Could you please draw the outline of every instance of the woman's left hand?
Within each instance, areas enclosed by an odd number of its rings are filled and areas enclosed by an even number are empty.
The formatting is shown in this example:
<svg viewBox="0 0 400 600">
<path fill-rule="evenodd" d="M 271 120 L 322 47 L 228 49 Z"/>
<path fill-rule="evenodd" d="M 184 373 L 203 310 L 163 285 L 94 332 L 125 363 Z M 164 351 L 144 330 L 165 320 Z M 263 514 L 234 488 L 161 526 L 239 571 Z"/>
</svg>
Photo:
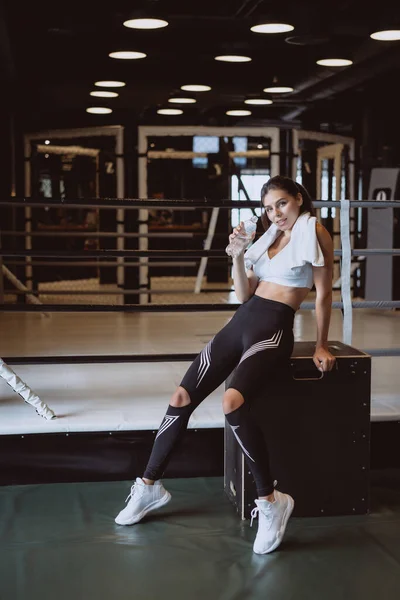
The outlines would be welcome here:
<svg viewBox="0 0 400 600">
<path fill-rule="evenodd" d="M 321 346 L 317 347 L 313 356 L 313 361 L 316 366 L 318 370 L 322 372 L 331 371 L 334 366 L 336 359 L 325 347 Z"/>
</svg>

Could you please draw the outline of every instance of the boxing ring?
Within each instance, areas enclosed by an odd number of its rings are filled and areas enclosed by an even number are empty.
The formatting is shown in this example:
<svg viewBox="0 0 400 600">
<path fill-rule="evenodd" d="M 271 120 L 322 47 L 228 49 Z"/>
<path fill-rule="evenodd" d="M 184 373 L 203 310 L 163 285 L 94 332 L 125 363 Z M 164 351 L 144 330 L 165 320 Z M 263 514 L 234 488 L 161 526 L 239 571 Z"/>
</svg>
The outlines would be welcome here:
<svg viewBox="0 0 400 600">
<path fill-rule="evenodd" d="M 341 201 L 341 247 L 334 250 L 342 265 L 341 297 L 335 288 L 329 340 L 348 343 L 372 356 L 371 415 L 367 397 L 362 410 L 371 429 L 371 475 L 373 486 L 371 514 L 365 515 L 366 497 L 359 498 L 365 509 L 345 516 L 291 519 L 281 551 L 261 557 L 251 552 L 254 531 L 237 517 L 223 491 L 224 455 L 224 419 L 221 406 L 222 385 L 194 412 L 180 455 L 171 461 L 166 484 L 173 497 L 172 504 L 134 527 L 119 527 L 112 522 L 126 496 L 132 478 L 142 470 L 169 397 L 193 358 L 231 317 L 238 305 L 234 292 L 228 287 L 216 289 L 201 281 L 201 291 L 196 293 L 197 278 L 190 280 L 191 294 L 174 283 L 174 289 L 154 290 L 112 286 L 113 303 L 98 304 L 90 301 L 96 289 L 78 293 L 88 301 L 78 304 L 43 303 L 44 297 L 58 298 L 53 288 L 49 297 L 31 281 L 13 283 L 14 305 L 3 302 L 11 286 L 0 286 L 0 355 L 57 414 L 56 420 L 44 421 L 0 378 L 0 504 L 3 517 L 0 528 L 1 561 L 0 596 L 20 600 L 27 598 L 126 598 L 130 594 L 141 600 L 153 598 L 195 599 L 232 600 L 294 597 L 300 593 L 312 599 L 361 598 L 371 600 L 378 595 L 391 600 L 398 597 L 400 498 L 398 490 L 400 401 L 399 366 L 400 312 L 400 301 L 359 302 L 350 297 L 351 256 L 371 254 L 372 249 L 351 250 L 348 223 L 351 206 L 366 208 L 379 203 Z M 148 260 L 170 264 L 219 260 L 228 261 L 222 247 L 227 241 L 216 235 L 217 249 L 160 252 L 146 249 L 72 252 L 3 249 L 0 260 L 10 272 L 39 262 L 109 264 L 111 259 L 146 270 Z M 297 313 L 294 325 L 295 341 L 315 339 L 312 291 Z M 120 211 L 165 206 L 166 202 L 127 200 L 99 200 L 88 203 Z M 237 208 L 238 202 L 197 203 L 211 211 Z M 313 486 L 315 462 L 322 463 L 318 448 L 310 460 L 307 476 Z M 13 199 L 0 204 L 32 209 L 38 202 Z M 354 397 L 343 396 L 343 424 L 348 418 L 347 402 L 354 404 Z M 376 249 L 376 253 L 399 255 L 400 249 Z M 316 206 L 338 206 L 338 202 L 315 202 Z M 365 455 L 367 442 L 356 438 Z M 111 298 L 109 289 L 100 293 L 99 298 Z M 187 208 L 188 202 L 178 201 L 172 205 Z M 71 298 L 64 286 L 56 291 Z M 354 374 L 352 389 L 357 388 L 358 374 Z M 138 300 L 135 304 L 123 303 L 133 296 Z M 123 232 L 127 238 L 145 234 Z M 168 292 L 177 301 L 166 303 Z M 350 495 L 347 487 L 340 496 Z M 335 424 L 341 427 L 341 414 Z"/>
<path fill-rule="evenodd" d="M 47 422 L 41 419 L 0 381 L 0 434 L 16 456 L 18 448 L 33 461 L 36 445 L 43 465 L 43 456 L 58 449 L 61 463 L 78 450 L 85 465 L 82 470 L 72 465 L 61 477 L 61 481 L 93 479 L 124 479 L 143 462 L 164 413 L 169 396 L 180 381 L 189 363 L 220 328 L 227 322 L 238 305 L 232 290 L 226 289 L 228 298 L 219 303 L 201 303 L 163 304 L 157 303 L 117 304 L 43 304 L 38 300 L 39 292 L 31 287 L 15 290 L 21 297 L 26 296 L 27 303 L 1 304 L 2 357 L 39 395 L 55 412 L 59 418 Z M 350 245 L 350 209 L 382 207 L 380 202 L 341 200 L 340 205 L 341 249 L 335 249 L 335 256 L 341 259 L 341 301 L 334 301 L 330 338 L 358 348 L 372 357 L 371 423 L 392 428 L 400 421 L 400 403 L 398 369 L 400 318 L 392 309 L 400 307 L 400 301 L 352 301 L 350 288 L 351 260 L 353 256 L 384 255 L 400 255 L 400 249 L 352 249 Z M 222 452 L 218 461 L 214 459 L 222 449 L 224 420 L 220 401 L 223 390 L 222 385 L 197 410 L 190 420 L 186 456 L 171 467 L 170 475 L 220 475 L 222 467 Z M 107 264 L 106 259 L 115 258 L 142 270 L 151 261 L 168 258 L 169 263 L 228 259 L 222 249 L 162 251 L 144 249 L 132 250 L 86 250 L 82 262 L 82 253 L 72 251 L 2 250 L 2 258 L 10 268 L 27 260 L 61 261 L 59 264 Z M 138 211 L 168 206 L 176 210 L 192 207 L 227 210 L 238 207 L 238 202 L 127 200 L 63 200 L 65 206 Z M 18 469 L 3 466 L 3 483 L 53 480 L 58 469 L 56 460 L 48 473 L 45 468 L 21 468 L 21 458 Z M 295 322 L 295 340 L 313 339 L 312 302 L 305 301 L 297 314 Z M 12 200 L 0 201 L 1 206 L 32 208 L 57 204 L 57 200 Z M 113 293 L 148 298 L 152 290 L 140 288 L 129 290 L 117 288 Z M 118 448 L 135 448 L 137 462 L 128 461 L 125 453 L 122 466 L 118 466 Z M 119 235 L 140 239 L 149 233 L 124 233 Z M 338 206 L 338 202 L 314 202 L 316 207 Z M 389 347 L 378 347 L 377 342 L 383 337 L 390 341 Z M 240 201 L 240 208 L 255 206 L 252 202 Z M 386 202 L 385 207 L 398 208 L 399 202 Z M 105 458 L 103 467 L 98 454 L 100 447 Z"/>
</svg>

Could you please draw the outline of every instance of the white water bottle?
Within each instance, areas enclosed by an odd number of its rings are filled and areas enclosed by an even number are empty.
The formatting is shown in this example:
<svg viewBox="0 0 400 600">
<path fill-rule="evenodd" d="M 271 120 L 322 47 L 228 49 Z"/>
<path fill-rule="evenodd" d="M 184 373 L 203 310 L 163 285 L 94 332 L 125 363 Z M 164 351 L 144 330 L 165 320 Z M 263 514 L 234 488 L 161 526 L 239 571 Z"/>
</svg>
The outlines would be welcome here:
<svg viewBox="0 0 400 600">
<path fill-rule="evenodd" d="M 248 220 L 244 221 L 243 226 L 244 231 L 233 239 L 226 248 L 226 253 L 233 258 L 237 258 L 244 249 L 248 246 L 249 242 L 253 239 L 253 235 L 256 231 L 258 218 L 257 216 L 253 216 Z"/>
</svg>

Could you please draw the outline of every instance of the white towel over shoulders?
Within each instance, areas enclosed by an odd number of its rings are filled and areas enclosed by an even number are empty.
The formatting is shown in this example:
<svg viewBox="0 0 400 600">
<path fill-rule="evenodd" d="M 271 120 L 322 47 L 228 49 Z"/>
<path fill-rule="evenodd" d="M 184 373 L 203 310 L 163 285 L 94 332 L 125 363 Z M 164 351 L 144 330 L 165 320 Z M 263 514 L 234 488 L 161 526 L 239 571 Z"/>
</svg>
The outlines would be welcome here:
<svg viewBox="0 0 400 600">
<path fill-rule="evenodd" d="M 324 256 L 318 241 L 316 230 L 316 217 L 311 216 L 308 211 L 299 215 L 292 229 L 291 238 L 289 244 L 285 247 L 285 251 L 284 255 L 285 265 L 291 268 L 302 266 L 308 263 L 318 267 L 324 266 Z M 258 260 L 264 255 L 267 250 L 279 235 L 279 229 L 274 223 L 269 228 L 246 252 L 244 256 L 246 269 L 251 269 Z"/>
</svg>

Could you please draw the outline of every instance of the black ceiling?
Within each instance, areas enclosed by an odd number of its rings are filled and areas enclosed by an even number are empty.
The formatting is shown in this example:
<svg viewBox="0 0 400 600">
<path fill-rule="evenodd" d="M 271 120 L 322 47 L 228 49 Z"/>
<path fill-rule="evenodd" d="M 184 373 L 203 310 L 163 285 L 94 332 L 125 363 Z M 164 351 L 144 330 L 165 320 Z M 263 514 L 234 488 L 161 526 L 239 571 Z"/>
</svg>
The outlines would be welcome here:
<svg viewBox="0 0 400 600">
<path fill-rule="evenodd" d="M 245 108 L 243 101 L 248 96 L 268 96 L 261 91 L 275 78 L 294 86 L 295 93 L 273 98 L 274 105 L 252 108 L 252 121 L 282 121 L 289 124 L 316 113 L 319 119 L 330 118 L 350 123 L 359 110 L 359 103 L 365 91 L 390 84 L 400 67 L 400 42 L 377 42 L 369 38 L 370 31 L 379 28 L 391 28 L 399 24 L 400 8 L 392 9 L 393 1 L 384 0 L 370 6 L 361 1 L 339 0 L 335 3 L 317 1 L 211 0 L 144 0 L 140 2 L 117 0 L 104 4 L 90 0 L 72 0 L 65 4 L 47 0 L 27 3 L 7 0 L 0 23 L 0 60 L 4 90 L 8 88 L 13 107 L 21 113 L 26 124 L 32 128 L 38 124 L 58 127 L 131 122 L 185 124 L 233 123 L 225 114 L 226 109 Z M 194 94 L 198 101 L 195 105 L 183 107 L 184 117 L 162 117 L 156 114 L 157 107 L 166 105 L 169 97 L 180 91 L 180 86 L 187 83 L 204 83 L 213 87 L 211 92 Z M 138 7 L 152 14 L 161 13 L 169 22 L 169 26 L 161 30 L 141 31 L 126 28 L 122 24 Z M 116 99 L 93 99 L 89 94 L 98 79 L 120 79 L 126 82 Z M 273 19 L 294 24 L 295 30 L 289 34 L 263 35 L 251 32 L 250 27 L 260 20 Z M 349 57 L 355 62 L 351 67 L 335 69 L 317 66 L 316 59 L 335 55 Z M 109 52 L 116 50 L 136 50 L 146 52 L 147 58 L 134 61 L 115 60 L 108 57 Z M 252 57 L 252 62 L 241 64 L 218 63 L 213 57 L 219 54 L 244 54 Z M 108 106 L 114 110 L 110 116 L 86 115 L 85 108 L 92 105 Z"/>
</svg>

